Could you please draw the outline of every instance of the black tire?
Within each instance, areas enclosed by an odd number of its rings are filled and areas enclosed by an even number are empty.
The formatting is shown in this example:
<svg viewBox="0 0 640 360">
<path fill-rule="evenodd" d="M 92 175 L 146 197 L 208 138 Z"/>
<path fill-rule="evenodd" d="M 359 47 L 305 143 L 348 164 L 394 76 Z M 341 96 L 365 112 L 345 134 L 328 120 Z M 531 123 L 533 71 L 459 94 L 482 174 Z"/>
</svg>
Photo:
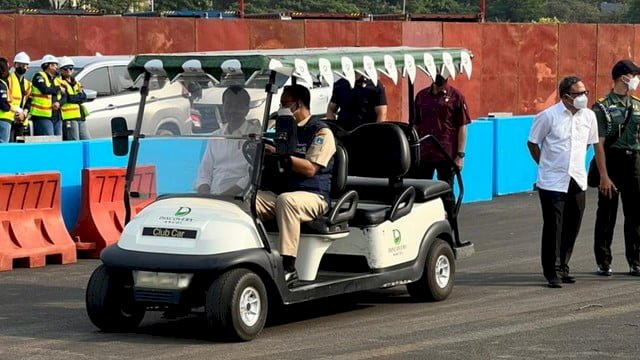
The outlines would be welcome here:
<svg viewBox="0 0 640 360">
<path fill-rule="evenodd" d="M 407 289 L 410 295 L 415 298 L 424 301 L 440 301 L 446 299 L 451 293 L 453 288 L 455 271 L 455 261 L 453 251 L 450 245 L 445 241 L 441 239 L 436 239 L 432 244 L 425 260 L 425 266 L 422 277 L 418 281 L 407 284 Z"/>
<path fill-rule="evenodd" d="M 266 322 L 268 305 L 267 293 L 263 282 L 258 275 L 246 269 L 233 269 L 223 274 L 214 281 L 207 292 L 205 308 L 207 321 L 211 327 L 225 339 L 233 341 L 246 341 L 254 339 L 262 330 Z"/>
<path fill-rule="evenodd" d="M 88 315 L 92 323 L 104 332 L 121 332 L 130 331 L 136 328 L 142 320 L 145 314 L 145 308 L 139 304 L 135 303 L 131 284 L 127 285 L 125 281 L 109 273 L 104 265 L 100 265 L 93 273 L 88 283 L 86 293 L 86 307 Z"/>
<path fill-rule="evenodd" d="M 176 136 L 180 135 L 180 131 L 176 125 L 170 124 L 164 124 L 157 130 L 156 135 L 161 136 Z"/>
</svg>

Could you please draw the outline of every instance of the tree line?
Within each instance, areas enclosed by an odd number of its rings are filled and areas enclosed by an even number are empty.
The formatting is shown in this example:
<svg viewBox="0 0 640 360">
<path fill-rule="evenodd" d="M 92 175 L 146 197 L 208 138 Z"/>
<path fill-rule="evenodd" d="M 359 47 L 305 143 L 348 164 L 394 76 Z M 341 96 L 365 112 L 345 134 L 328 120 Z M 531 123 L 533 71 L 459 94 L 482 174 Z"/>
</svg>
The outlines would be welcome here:
<svg viewBox="0 0 640 360">
<path fill-rule="evenodd" d="M 607 1 L 591 0 L 486 0 L 486 21 L 505 22 L 556 22 L 579 23 L 640 23 L 640 0 L 611 0 Z M 245 13 L 252 14 L 282 12 L 290 11 L 309 12 L 387 14 L 414 13 L 475 14 L 480 13 L 480 0 L 283 0 L 279 1 L 267 0 L 245 0 Z M 64 2 L 59 8 L 66 9 L 89 9 L 114 14 L 150 10 L 152 1 L 155 11 L 187 10 L 238 10 L 238 0 L 65 0 L 0 0 L 0 9 L 51 9 Z"/>
</svg>

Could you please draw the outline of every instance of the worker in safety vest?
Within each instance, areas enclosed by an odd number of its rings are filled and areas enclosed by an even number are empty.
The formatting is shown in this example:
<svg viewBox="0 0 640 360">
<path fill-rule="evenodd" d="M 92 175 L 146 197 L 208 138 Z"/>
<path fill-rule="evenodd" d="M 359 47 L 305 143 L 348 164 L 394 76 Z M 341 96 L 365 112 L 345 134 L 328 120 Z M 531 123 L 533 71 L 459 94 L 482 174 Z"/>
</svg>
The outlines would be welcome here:
<svg viewBox="0 0 640 360">
<path fill-rule="evenodd" d="M 56 78 L 58 65 L 58 59 L 52 55 L 45 55 L 42 59 L 41 66 L 42 70 L 34 75 L 32 79 L 31 104 L 29 111 L 33 125 L 34 135 L 62 135 L 62 124 L 60 110 L 62 105 L 64 105 L 64 96 L 66 89 L 61 85 L 60 80 Z"/>
<path fill-rule="evenodd" d="M 17 109 L 12 107 L 12 103 L 11 94 L 9 90 L 8 82 L 9 74 L 10 74 L 7 60 L 4 58 L 0 58 L 0 143 L 5 143 L 9 142 L 11 128 L 15 115 Z"/>
<path fill-rule="evenodd" d="M 66 97 L 64 105 L 61 106 L 61 111 L 63 126 L 63 140 L 83 140 L 89 138 L 87 133 L 85 124 L 86 112 L 82 104 L 88 99 L 82 88 L 81 84 L 72 76 L 74 69 L 74 63 L 72 59 L 68 57 L 62 57 L 59 64 L 60 82 L 65 89 Z"/>
<path fill-rule="evenodd" d="M 10 73 L 8 84 L 12 99 L 12 106 L 19 108 L 15 115 L 11 130 L 10 141 L 15 142 L 17 137 L 21 137 L 29 133 L 28 108 L 30 104 L 29 98 L 31 91 L 32 83 L 23 76 L 28 69 L 30 62 L 30 57 L 24 52 L 20 52 L 14 56 L 13 66 L 14 71 Z"/>
</svg>

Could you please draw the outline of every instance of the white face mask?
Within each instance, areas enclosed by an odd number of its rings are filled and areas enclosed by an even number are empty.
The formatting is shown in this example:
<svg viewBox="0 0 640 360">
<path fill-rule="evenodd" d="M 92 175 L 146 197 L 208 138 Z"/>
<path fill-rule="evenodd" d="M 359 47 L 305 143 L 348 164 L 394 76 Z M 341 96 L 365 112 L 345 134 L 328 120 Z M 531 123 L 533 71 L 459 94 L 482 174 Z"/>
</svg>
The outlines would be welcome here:
<svg viewBox="0 0 640 360">
<path fill-rule="evenodd" d="M 277 114 L 279 115 L 277 116 L 293 116 L 293 113 L 290 108 L 281 106 L 278 110 Z"/>
<path fill-rule="evenodd" d="M 640 79 L 636 76 L 630 78 L 628 82 L 627 81 L 628 89 L 631 91 L 635 91 L 640 83 Z"/>
<path fill-rule="evenodd" d="M 573 106 L 577 109 L 582 109 L 587 108 L 588 104 L 588 98 L 587 96 L 583 94 L 573 98 Z"/>
</svg>

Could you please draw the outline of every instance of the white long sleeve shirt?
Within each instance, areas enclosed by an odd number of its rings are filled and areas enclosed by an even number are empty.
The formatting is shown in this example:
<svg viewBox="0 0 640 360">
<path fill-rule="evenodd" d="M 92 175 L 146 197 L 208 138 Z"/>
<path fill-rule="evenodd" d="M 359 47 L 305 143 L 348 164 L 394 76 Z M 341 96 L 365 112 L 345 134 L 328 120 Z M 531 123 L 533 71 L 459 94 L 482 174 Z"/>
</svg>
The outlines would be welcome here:
<svg viewBox="0 0 640 360">
<path fill-rule="evenodd" d="M 597 121 L 594 112 L 590 109 L 581 109 L 573 115 L 563 103 L 559 102 L 536 115 L 529 134 L 528 141 L 539 145 L 541 150 L 537 176 L 537 187 L 542 189 L 567 193 L 571 177 L 583 190 L 587 190 L 587 176 L 585 168 L 585 160 L 588 145 L 598 143 Z"/>
<path fill-rule="evenodd" d="M 204 184 L 210 185 L 210 194 L 222 194 L 236 186 L 242 189 L 246 189 L 250 180 L 250 165 L 244 157 L 242 147 L 246 140 L 226 139 L 210 139 L 207 144 L 199 169 L 198 176 L 195 182 L 195 188 L 197 189 Z M 256 120 L 246 120 L 239 128 L 229 133 L 227 125 L 213 132 L 214 135 L 246 135 L 250 133 L 260 133 L 260 123 Z"/>
</svg>

